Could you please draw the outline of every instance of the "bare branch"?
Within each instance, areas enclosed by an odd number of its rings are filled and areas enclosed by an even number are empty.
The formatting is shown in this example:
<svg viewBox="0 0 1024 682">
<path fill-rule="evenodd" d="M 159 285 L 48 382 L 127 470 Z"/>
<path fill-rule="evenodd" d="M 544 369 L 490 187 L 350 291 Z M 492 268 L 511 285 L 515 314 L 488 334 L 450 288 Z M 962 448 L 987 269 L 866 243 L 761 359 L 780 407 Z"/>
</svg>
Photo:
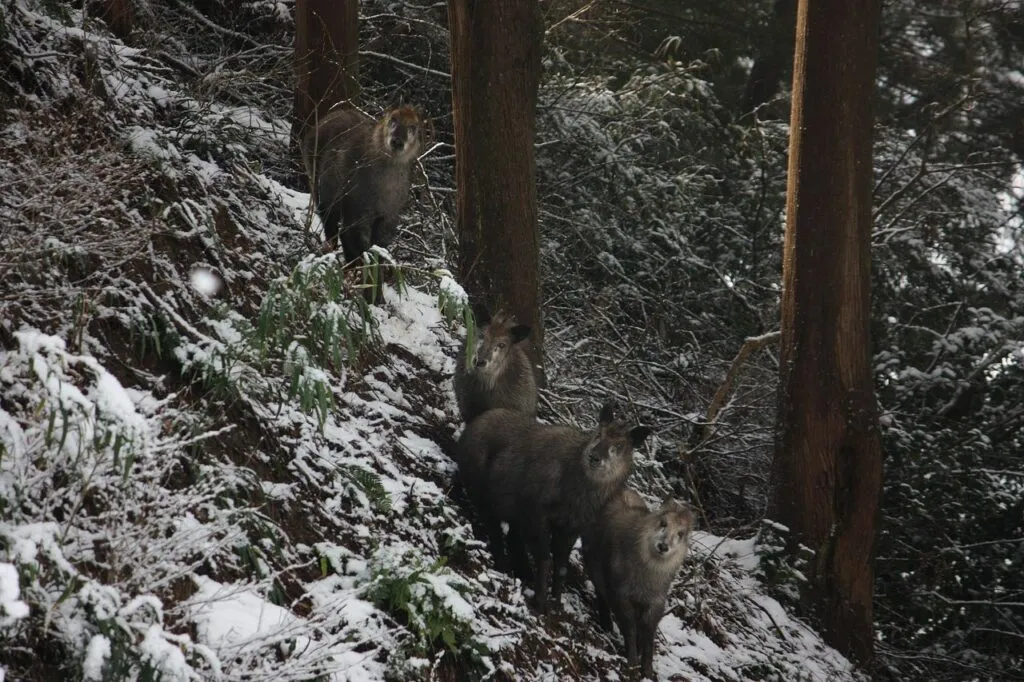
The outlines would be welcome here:
<svg viewBox="0 0 1024 682">
<path fill-rule="evenodd" d="M 994 351 L 987 353 L 978 364 L 965 379 L 960 382 L 954 394 L 950 399 L 937 413 L 938 417 L 943 418 L 947 416 L 958 404 L 962 396 L 976 378 L 989 367 L 999 361 L 1018 347 L 1016 343 L 1005 343 L 1002 347 Z"/>
<path fill-rule="evenodd" d="M 450 81 L 450 74 L 434 69 L 405 61 L 387 54 L 365 50 L 360 50 L 358 53 L 360 57 L 367 56 L 376 58 L 388 61 L 415 70 L 445 79 Z"/>
<path fill-rule="evenodd" d="M 751 354 L 765 345 L 777 342 L 781 336 L 781 331 L 775 331 L 760 336 L 747 338 L 744 342 L 731 364 L 724 380 L 717 391 L 710 404 L 707 413 L 703 436 L 705 440 L 710 437 L 717 416 L 723 406 L 739 370 Z"/>
<path fill-rule="evenodd" d="M 178 0 L 174 0 L 174 5 L 179 9 L 209 28 L 217 32 L 237 40 L 255 48 L 268 49 L 272 49 L 271 46 L 261 44 L 245 34 L 237 32 L 222 26 L 212 21 L 194 8 Z"/>
</svg>

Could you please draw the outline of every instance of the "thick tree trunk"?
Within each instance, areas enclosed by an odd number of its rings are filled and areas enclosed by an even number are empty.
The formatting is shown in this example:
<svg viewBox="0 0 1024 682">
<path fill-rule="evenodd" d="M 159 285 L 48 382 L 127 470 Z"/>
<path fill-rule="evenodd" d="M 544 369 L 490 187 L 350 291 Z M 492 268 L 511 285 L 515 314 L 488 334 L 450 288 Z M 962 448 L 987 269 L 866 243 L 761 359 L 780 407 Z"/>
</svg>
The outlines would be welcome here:
<svg viewBox="0 0 1024 682">
<path fill-rule="evenodd" d="M 296 0 L 295 20 L 296 28 L 294 60 L 296 80 L 292 140 L 296 144 L 308 125 L 315 125 L 335 104 L 354 100 L 358 94 L 358 0 Z"/>
<path fill-rule="evenodd" d="M 457 225 L 460 241 L 460 272 L 463 284 L 475 302 L 484 302 L 493 312 L 502 307 L 516 315 L 520 323 L 532 326 L 530 356 L 539 369 L 543 336 L 539 294 L 539 262 L 534 145 L 535 112 L 541 67 L 542 20 L 537 0 L 449 0 L 449 22 L 451 38 L 457 197 Z"/>
<path fill-rule="evenodd" d="M 794 69 L 786 233 L 784 247 L 779 432 L 774 462 L 774 516 L 792 530 L 793 538 L 818 551 L 810 577 L 809 603 L 820 619 L 826 641 L 846 654 L 866 662 L 873 654 L 872 619 L 873 567 L 882 474 L 882 460 L 872 376 L 869 339 L 872 160 L 872 107 L 881 0 L 800 0 Z"/>
</svg>

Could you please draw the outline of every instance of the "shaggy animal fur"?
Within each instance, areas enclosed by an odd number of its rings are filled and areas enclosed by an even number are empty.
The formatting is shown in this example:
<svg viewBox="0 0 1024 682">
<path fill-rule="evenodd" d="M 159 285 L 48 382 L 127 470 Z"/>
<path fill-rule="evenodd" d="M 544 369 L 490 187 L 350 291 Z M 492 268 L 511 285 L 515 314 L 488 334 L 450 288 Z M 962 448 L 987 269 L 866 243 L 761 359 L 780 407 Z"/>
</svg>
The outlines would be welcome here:
<svg viewBox="0 0 1024 682">
<path fill-rule="evenodd" d="M 335 245 L 339 237 L 346 262 L 354 261 L 373 245 L 388 246 L 396 234 L 400 213 L 408 202 L 412 165 L 423 149 L 423 124 L 419 115 L 411 106 L 389 111 L 376 122 L 355 110 L 344 109 L 331 112 L 303 137 L 301 147 L 304 164 L 312 186 L 318 213 L 324 226 L 327 246 Z"/>
<path fill-rule="evenodd" d="M 595 589 L 598 614 L 601 625 L 610 631 L 612 613 L 624 639 L 629 665 L 635 665 L 639 657 L 642 675 L 653 678 L 653 653 L 657 626 L 664 612 L 668 592 L 672 582 L 687 554 L 690 533 L 695 523 L 693 510 L 671 499 L 665 500 L 659 509 L 650 513 L 637 494 L 623 495 L 607 505 L 585 535 L 583 553 L 584 564 Z"/>
<path fill-rule="evenodd" d="M 528 415 L 505 409 L 490 410 L 479 417 L 466 428 L 458 447 L 457 458 L 467 491 L 483 515 L 496 559 L 501 563 L 505 562 L 504 541 L 500 523 L 507 522 L 510 527 L 510 538 L 523 545 L 510 547 L 513 561 L 525 562 L 524 549 L 533 555 L 536 603 L 542 614 L 547 608 L 548 584 L 554 568 L 552 595 L 559 600 L 571 549 L 582 530 L 592 523 L 608 500 L 619 494 L 632 470 L 632 452 L 649 434 L 650 428 L 642 426 L 631 427 L 614 417 L 612 404 L 602 407 L 598 428 L 588 432 L 569 426 L 540 424 Z"/>
</svg>

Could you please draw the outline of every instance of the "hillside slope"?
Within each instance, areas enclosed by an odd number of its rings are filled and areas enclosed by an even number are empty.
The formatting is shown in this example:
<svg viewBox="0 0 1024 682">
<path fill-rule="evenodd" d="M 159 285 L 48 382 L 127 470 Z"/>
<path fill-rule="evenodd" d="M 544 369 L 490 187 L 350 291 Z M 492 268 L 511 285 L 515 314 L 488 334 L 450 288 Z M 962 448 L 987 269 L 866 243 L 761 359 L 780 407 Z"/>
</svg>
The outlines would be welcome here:
<svg viewBox="0 0 1024 682">
<path fill-rule="evenodd" d="M 2 93 L 7 103 L 0 113 L 0 475 L 0 677 L 16 680 L 312 680 L 452 679 L 613 680 L 623 674 L 617 639 L 597 631 L 577 557 L 563 611 L 542 623 L 527 607 L 520 584 L 496 571 L 451 483 L 454 466 L 446 454 L 458 431 L 451 379 L 460 335 L 461 289 L 435 262 L 403 256 L 403 287 L 388 286 L 385 306 L 367 308 L 332 256 L 314 256 L 318 227 L 308 212 L 308 196 L 285 187 L 263 170 L 288 158 L 288 123 L 265 111 L 201 96 L 157 49 L 126 45 L 64 5 L 3 0 Z M 696 533 L 694 553 L 678 580 L 654 665 L 663 680 L 854 680 L 852 667 L 762 590 L 754 539 L 737 540 Z"/>
</svg>

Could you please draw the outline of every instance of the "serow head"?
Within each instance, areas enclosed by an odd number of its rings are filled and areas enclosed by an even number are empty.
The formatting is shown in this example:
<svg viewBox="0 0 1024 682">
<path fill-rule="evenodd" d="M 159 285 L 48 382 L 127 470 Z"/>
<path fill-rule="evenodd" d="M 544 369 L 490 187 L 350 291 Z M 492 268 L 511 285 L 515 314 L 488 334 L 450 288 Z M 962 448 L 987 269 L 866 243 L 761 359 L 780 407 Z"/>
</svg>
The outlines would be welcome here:
<svg viewBox="0 0 1024 682">
<path fill-rule="evenodd" d="M 390 111 L 386 116 L 387 128 L 387 151 L 393 157 L 402 161 L 410 161 L 419 155 L 422 151 L 424 135 L 424 127 L 420 116 L 416 109 L 410 106 L 404 106 Z"/>
<path fill-rule="evenodd" d="M 516 324 L 516 318 L 500 313 L 488 321 L 479 331 L 475 347 L 472 351 L 471 364 L 474 372 L 487 376 L 496 376 L 504 369 L 514 346 L 528 338 L 531 330 L 529 326 Z"/>
<path fill-rule="evenodd" d="M 594 437 L 585 450 L 586 459 L 584 463 L 591 476 L 600 479 L 625 478 L 632 469 L 632 452 L 651 434 L 651 428 L 646 426 L 630 426 L 626 421 L 615 418 L 615 404 L 609 401 L 602 406 L 599 418 L 599 425 Z"/>
<path fill-rule="evenodd" d="M 659 560 L 683 559 L 688 546 L 689 536 L 695 524 L 695 513 L 691 507 L 684 505 L 668 497 L 656 511 L 652 512 L 649 518 L 650 540 L 650 553 Z"/>
</svg>

